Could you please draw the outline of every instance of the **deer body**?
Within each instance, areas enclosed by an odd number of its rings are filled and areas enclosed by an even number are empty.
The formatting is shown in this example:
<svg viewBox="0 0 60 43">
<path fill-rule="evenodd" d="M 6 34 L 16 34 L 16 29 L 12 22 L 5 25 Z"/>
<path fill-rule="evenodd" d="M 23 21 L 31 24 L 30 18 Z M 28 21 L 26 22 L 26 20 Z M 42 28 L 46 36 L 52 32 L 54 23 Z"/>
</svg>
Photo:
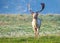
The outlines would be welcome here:
<svg viewBox="0 0 60 43">
<path fill-rule="evenodd" d="M 32 21 L 32 25 L 34 32 L 36 36 L 39 34 L 39 30 L 41 25 L 41 21 L 38 17 L 38 19 L 33 19 Z"/>
<path fill-rule="evenodd" d="M 33 20 L 32 18 L 32 26 L 36 37 L 39 33 L 39 30 L 41 25 L 41 21 L 38 17 L 38 14 L 37 13 L 33 13 L 32 16 Z"/>
<path fill-rule="evenodd" d="M 40 28 L 41 22 L 42 21 L 38 18 L 39 19 L 33 19 L 32 22 L 32 27 L 36 27 Z"/>
<path fill-rule="evenodd" d="M 44 9 L 45 5 L 44 3 L 41 3 L 42 9 L 36 12 L 34 12 L 30 9 L 30 5 L 28 5 L 28 7 L 32 15 L 32 24 L 33 30 L 35 34 L 35 36 L 38 36 L 39 34 L 39 30 L 41 25 L 41 21 L 38 17 L 38 13 L 42 11 Z"/>
</svg>

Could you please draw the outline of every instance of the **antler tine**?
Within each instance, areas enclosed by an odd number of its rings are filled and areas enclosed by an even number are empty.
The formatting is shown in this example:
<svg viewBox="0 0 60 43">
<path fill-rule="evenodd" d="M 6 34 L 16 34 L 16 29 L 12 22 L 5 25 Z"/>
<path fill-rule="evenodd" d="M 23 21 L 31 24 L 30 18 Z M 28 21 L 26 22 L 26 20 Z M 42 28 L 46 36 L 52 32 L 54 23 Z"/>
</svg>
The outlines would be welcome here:
<svg viewBox="0 0 60 43">
<path fill-rule="evenodd" d="M 32 14 L 33 12 L 30 7 L 30 4 L 28 4 L 28 9 Z"/>
<path fill-rule="evenodd" d="M 43 3 L 41 3 L 42 9 L 40 11 L 36 11 L 39 12 L 43 11 L 44 7 L 45 9 L 45 4 Z"/>
</svg>

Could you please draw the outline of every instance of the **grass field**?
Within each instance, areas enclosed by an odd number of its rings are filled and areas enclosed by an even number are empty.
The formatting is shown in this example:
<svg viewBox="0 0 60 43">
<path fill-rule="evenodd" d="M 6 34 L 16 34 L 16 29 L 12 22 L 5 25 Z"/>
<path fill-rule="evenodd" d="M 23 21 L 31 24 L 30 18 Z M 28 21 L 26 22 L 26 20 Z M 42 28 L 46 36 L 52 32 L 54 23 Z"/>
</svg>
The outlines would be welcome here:
<svg viewBox="0 0 60 43">
<path fill-rule="evenodd" d="M 14 38 L 0 38 L 0 43 L 60 43 L 60 37 L 52 36 L 44 36 L 39 38 L 27 37 L 26 39 L 26 37 Z"/>
<path fill-rule="evenodd" d="M 30 15 L 11 15 L 7 14 L 9 15 L 5 14 L 7 15 L 1 14 L 0 15 L 0 43 L 60 43 L 60 15 L 39 15 L 39 19 L 40 18 L 42 22 L 41 27 L 39 31 L 41 32 L 39 33 L 41 37 L 38 38 L 40 39 L 36 39 L 35 40 L 34 35 L 31 24 L 32 18 L 32 16 Z M 31 36 L 31 37 L 30 38 L 30 36 Z"/>
</svg>

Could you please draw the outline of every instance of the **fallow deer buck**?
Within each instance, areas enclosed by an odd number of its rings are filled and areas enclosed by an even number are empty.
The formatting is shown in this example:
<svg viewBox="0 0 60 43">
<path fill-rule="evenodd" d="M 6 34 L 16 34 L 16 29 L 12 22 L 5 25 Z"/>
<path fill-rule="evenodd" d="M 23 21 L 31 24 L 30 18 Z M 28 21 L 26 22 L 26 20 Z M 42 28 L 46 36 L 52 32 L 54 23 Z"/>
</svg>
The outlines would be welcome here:
<svg viewBox="0 0 60 43">
<path fill-rule="evenodd" d="M 43 11 L 43 10 L 45 6 L 45 4 L 43 3 L 41 3 L 42 9 L 38 11 L 34 12 L 31 10 L 30 5 L 31 4 L 28 4 L 28 8 L 32 15 L 32 25 L 34 33 L 36 37 L 39 35 L 39 30 L 41 25 L 41 21 L 38 17 L 38 13 L 42 11 Z"/>
</svg>

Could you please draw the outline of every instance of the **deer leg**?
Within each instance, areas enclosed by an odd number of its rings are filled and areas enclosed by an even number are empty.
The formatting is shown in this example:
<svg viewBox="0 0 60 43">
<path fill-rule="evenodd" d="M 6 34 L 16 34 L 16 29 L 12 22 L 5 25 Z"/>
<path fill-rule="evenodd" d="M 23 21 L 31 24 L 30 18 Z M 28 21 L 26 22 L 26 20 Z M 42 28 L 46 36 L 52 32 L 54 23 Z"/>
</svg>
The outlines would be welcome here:
<svg viewBox="0 0 60 43">
<path fill-rule="evenodd" d="M 39 36 L 39 28 L 37 28 L 37 36 Z"/>
<path fill-rule="evenodd" d="M 34 34 L 35 32 L 35 37 L 38 37 L 39 34 L 38 29 L 39 28 L 35 28 Z"/>
</svg>

